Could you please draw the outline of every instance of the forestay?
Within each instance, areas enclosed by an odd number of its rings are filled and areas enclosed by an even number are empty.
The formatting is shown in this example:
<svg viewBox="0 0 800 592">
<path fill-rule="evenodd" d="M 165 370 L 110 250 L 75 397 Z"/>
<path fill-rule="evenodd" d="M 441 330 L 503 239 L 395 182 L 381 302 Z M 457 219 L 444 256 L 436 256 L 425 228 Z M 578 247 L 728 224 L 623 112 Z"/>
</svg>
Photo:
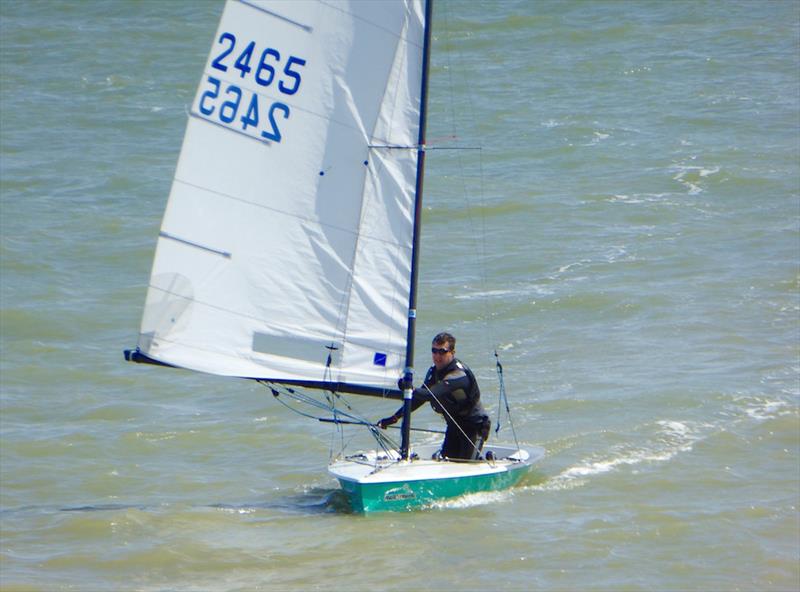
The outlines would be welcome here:
<svg viewBox="0 0 800 592">
<path fill-rule="evenodd" d="M 338 383 L 341 390 L 393 390 L 404 365 L 408 316 L 425 10 L 419 1 L 366 2 L 339 0 L 307 2 L 260 0 L 228 0 L 191 111 L 157 246 L 141 328 L 139 348 L 149 358 L 167 364 L 215 374 L 265 379 L 278 382 Z"/>
</svg>

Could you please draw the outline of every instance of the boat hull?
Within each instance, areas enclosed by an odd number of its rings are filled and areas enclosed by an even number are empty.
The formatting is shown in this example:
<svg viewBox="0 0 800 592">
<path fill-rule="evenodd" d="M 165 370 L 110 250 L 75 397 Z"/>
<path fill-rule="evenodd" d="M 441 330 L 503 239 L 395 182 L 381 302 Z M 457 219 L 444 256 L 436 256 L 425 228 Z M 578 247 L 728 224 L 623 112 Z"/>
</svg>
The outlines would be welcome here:
<svg viewBox="0 0 800 592">
<path fill-rule="evenodd" d="M 401 461 L 375 452 L 361 453 L 333 463 L 329 467 L 329 473 L 336 477 L 349 498 L 352 508 L 356 512 L 391 511 L 405 511 L 430 505 L 436 502 L 475 493 L 504 490 L 513 487 L 529 472 L 533 464 L 544 455 L 544 450 L 537 447 L 522 449 L 500 446 L 487 446 L 484 451 L 493 453 L 496 460 L 477 462 L 457 462 L 430 459 L 436 446 L 424 446 L 411 451 L 417 455 L 412 461 Z"/>
</svg>

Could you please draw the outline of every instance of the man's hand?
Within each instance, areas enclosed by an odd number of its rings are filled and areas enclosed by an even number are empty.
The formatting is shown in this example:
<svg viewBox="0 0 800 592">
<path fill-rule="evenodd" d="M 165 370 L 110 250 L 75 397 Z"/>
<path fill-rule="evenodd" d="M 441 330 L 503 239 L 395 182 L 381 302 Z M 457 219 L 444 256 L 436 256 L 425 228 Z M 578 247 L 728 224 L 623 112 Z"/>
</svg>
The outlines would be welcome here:
<svg viewBox="0 0 800 592">
<path fill-rule="evenodd" d="M 381 429 L 385 429 L 389 426 L 395 424 L 399 419 L 397 416 L 393 415 L 392 416 L 379 420 L 377 424 Z"/>
</svg>

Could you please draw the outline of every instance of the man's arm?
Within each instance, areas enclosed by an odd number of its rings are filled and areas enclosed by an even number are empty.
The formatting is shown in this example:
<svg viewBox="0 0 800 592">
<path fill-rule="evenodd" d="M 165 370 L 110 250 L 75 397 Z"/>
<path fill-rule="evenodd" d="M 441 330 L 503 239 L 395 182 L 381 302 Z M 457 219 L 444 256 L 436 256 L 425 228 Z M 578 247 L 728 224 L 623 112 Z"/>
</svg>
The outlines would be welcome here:
<svg viewBox="0 0 800 592">
<path fill-rule="evenodd" d="M 467 411 L 474 405 L 474 401 L 470 400 L 469 395 L 471 388 L 470 380 L 467 374 L 462 369 L 457 368 L 446 376 L 442 381 L 433 386 L 427 394 L 432 406 L 440 412 L 443 407 L 448 413 L 453 416 L 461 415 L 462 412 Z"/>
</svg>

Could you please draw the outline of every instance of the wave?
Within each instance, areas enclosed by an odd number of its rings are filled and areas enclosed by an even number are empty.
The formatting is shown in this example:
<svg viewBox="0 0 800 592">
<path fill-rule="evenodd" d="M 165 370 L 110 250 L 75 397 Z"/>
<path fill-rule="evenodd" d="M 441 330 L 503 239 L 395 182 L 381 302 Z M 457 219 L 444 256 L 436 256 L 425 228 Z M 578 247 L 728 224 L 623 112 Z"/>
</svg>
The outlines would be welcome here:
<svg viewBox="0 0 800 592">
<path fill-rule="evenodd" d="M 796 414 L 797 408 L 782 400 L 772 400 L 762 397 L 743 396 L 733 398 L 740 407 L 741 411 L 749 418 L 758 422 L 774 419 L 778 417 Z"/>
<path fill-rule="evenodd" d="M 455 498 L 433 502 L 426 507 L 430 509 L 462 509 L 498 503 L 505 503 L 510 501 L 514 496 L 515 488 L 500 491 L 480 492 L 463 495 Z"/>
<path fill-rule="evenodd" d="M 640 446 L 623 443 L 615 446 L 607 453 L 590 456 L 567 468 L 543 483 L 526 487 L 532 491 L 546 491 L 571 489 L 585 485 L 590 478 L 624 468 L 645 463 L 664 463 L 682 453 L 692 450 L 694 444 L 708 436 L 710 424 L 678 421 L 674 420 L 662 420 L 655 422 L 656 432 L 650 441 Z"/>
<path fill-rule="evenodd" d="M 696 195 L 705 191 L 702 181 L 709 176 L 714 175 L 720 172 L 720 166 L 708 167 L 690 165 L 676 164 L 670 170 L 676 174 L 672 178 L 684 186 L 688 191 L 688 195 Z"/>
<path fill-rule="evenodd" d="M 800 415 L 800 407 L 790 401 L 763 395 L 733 395 L 717 419 L 709 421 L 697 421 L 666 419 L 656 421 L 639 426 L 635 431 L 651 434 L 642 442 L 631 442 L 629 438 L 612 446 L 606 451 L 592 454 L 565 468 L 542 483 L 531 485 L 525 488 L 530 491 L 548 491 L 567 490 L 585 486 L 592 478 L 641 465 L 650 465 L 668 462 L 680 455 L 692 451 L 697 443 L 722 434 L 729 434 L 766 422 Z M 552 453 L 558 449 L 554 446 L 547 446 Z"/>
</svg>

